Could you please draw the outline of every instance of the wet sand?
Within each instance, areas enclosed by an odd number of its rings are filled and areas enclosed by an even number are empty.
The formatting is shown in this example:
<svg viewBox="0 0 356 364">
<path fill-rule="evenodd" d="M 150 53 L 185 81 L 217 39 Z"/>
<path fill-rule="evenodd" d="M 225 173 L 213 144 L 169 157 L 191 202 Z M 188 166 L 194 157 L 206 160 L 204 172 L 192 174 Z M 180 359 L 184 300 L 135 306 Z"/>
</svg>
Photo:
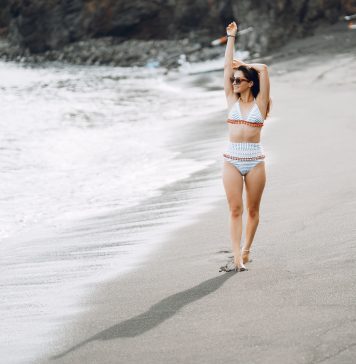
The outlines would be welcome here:
<svg viewBox="0 0 356 364">
<path fill-rule="evenodd" d="M 219 273 L 218 269 L 232 255 L 228 232 L 228 207 L 225 199 L 218 200 L 212 209 L 199 215 L 190 225 L 177 229 L 167 241 L 133 272 L 93 288 L 93 293 L 82 302 L 88 311 L 64 326 L 49 352 L 38 363 L 216 363 L 224 360 L 239 363 L 352 363 L 356 355 L 356 287 L 355 283 L 356 195 L 355 185 L 356 125 L 356 52 L 354 47 L 335 55 L 335 49 L 311 52 L 307 46 L 297 54 L 270 65 L 274 121 L 265 125 L 261 139 L 270 162 L 267 169 L 267 182 L 261 204 L 260 221 L 253 245 L 248 271 L 237 273 Z M 215 72 L 208 81 L 216 85 L 221 80 L 222 72 Z"/>
</svg>

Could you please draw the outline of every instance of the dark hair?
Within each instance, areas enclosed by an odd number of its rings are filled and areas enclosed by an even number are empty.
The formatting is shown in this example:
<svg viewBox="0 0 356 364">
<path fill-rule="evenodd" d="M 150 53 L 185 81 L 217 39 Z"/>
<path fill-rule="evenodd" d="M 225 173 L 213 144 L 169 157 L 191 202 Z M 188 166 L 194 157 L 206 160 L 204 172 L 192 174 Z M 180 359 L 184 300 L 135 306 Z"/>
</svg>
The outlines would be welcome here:
<svg viewBox="0 0 356 364">
<path fill-rule="evenodd" d="M 253 81 L 253 85 L 251 89 L 254 98 L 256 98 L 260 91 L 260 86 L 259 77 L 258 73 L 254 68 L 242 65 L 238 66 L 240 67 L 234 68 L 234 70 L 240 70 L 249 81 Z M 267 107 L 266 115 L 266 119 L 269 115 L 271 103 L 272 101 L 270 97 Z M 240 93 L 238 93 L 239 98 L 240 97 Z"/>
</svg>

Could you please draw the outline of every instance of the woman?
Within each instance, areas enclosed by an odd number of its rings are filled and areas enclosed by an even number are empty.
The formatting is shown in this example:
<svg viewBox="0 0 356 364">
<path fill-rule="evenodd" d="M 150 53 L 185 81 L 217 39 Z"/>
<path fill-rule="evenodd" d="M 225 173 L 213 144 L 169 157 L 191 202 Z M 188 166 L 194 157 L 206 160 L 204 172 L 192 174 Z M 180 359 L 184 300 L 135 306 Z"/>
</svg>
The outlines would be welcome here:
<svg viewBox="0 0 356 364">
<path fill-rule="evenodd" d="M 250 250 L 259 221 L 259 207 L 266 180 L 263 146 L 260 142 L 261 131 L 264 121 L 268 116 L 270 105 L 270 86 L 267 66 L 263 64 L 247 64 L 233 59 L 234 51 L 234 42 L 237 31 L 237 23 L 231 22 L 226 29 L 228 38 L 225 55 L 224 76 L 224 88 L 229 112 L 228 117 L 229 139 L 227 148 L 223 156 L 224 160 L 223 171 L 223 182 L 230 210 L 230 232 L 232 243 L 234 259 L 219 269 L 226 271 L 234 270 L 238 272 L 247 270 L 244 264 L 248 262 Z M 240 251 L 240 242 L 242 234 L 242 224 L 243 202 L 242 196 L 244 183 L 246 188 L 247 206 L 247 213 L 246 238 L 242 251 Z"/>
</svg>

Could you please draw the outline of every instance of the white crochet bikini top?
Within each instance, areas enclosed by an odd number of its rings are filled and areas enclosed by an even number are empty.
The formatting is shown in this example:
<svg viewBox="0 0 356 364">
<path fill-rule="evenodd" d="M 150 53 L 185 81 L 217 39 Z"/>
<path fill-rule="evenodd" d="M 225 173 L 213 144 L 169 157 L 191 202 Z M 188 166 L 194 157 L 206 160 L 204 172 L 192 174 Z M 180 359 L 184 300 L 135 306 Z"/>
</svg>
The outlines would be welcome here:
<svg viewBox="0 0 356 364">
<path fill-rule="evenodd" d="M 239 100 L 232 106 L 232 107 L 228 115 L 228 119 L 227 122 L 233 124 L 244 124 L 255 127 L 263 127 L 264 123 L 264 120 L 257 104 L 255 100 L 254 99 L 254 104 L 250 110 L 247 116 L 246 120 L 244 120 L 241 112 Z"/>
</svg>

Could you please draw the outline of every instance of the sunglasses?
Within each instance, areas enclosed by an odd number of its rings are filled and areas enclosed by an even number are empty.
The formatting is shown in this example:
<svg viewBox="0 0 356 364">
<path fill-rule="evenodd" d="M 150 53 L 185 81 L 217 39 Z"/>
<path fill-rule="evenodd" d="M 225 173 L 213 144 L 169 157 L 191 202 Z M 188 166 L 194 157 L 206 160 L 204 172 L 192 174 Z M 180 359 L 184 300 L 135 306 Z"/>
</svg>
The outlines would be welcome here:
<svg viewBox="0 0 356 364">
<path fill-rule="evenodd" d="M 243 78 L 235 77 L 230 77 L 231 84 L 232 83 L 236 82 L 237 86 L 238 85 L 242 84 L 240 83 L 244 81 L 249 82 L 249 80 Z"/>
</svg>

